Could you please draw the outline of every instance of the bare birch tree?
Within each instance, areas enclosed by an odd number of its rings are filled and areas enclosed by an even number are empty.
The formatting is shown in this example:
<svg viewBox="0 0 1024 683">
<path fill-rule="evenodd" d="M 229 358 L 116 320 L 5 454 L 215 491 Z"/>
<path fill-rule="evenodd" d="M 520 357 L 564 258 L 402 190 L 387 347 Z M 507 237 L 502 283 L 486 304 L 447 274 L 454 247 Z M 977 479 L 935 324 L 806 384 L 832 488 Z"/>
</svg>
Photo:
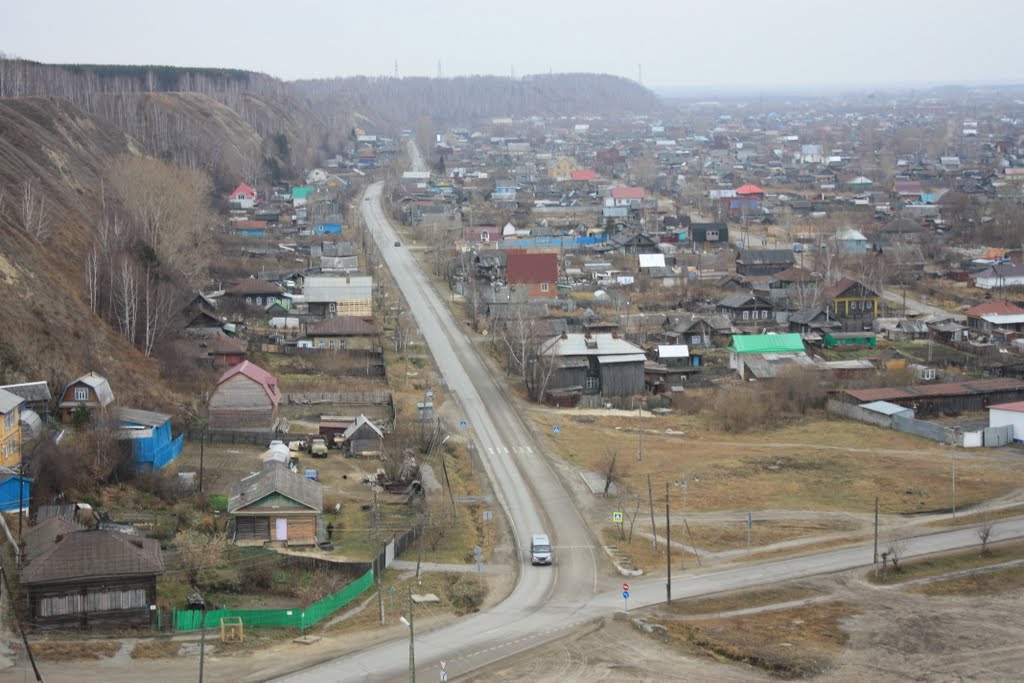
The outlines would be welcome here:
<svg viewBox="0 0 1024 683">
<path fill-rule="evenodd" d="M 51 223 L 45 195 L 34 180 L 28 179 L 23 182 L 21 191 L 20 204 L 18 208 L 18 218 L 24 231 L 40 242 L 45 242 L 50 236 Z"/>
<path fill-rule="evenodd" d="M 158 279 L 157 275 L 152 268 L 147 268 L 143 279 L 141 308 L 142 320 L 142 333 L 141 348 L 145 356 L 151 356 L 155 343 L 169 331 L 174 311 L 174 297 L 169 286 Z"/>
<path fill-rule="evenodd" d="M 138 275 L 134 266 L 128 257 L 122 257 L 118 274 L 115 295 L 115 313 L 122 337 L 134 344 L 136 337 L 138 306 Z"/>
</svg>

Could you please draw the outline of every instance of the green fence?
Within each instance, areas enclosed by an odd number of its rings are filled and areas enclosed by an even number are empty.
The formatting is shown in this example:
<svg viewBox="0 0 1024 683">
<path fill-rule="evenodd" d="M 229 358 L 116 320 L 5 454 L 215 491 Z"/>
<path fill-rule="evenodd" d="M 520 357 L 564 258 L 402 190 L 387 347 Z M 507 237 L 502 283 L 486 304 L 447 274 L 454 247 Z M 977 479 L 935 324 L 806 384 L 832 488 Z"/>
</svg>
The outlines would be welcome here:
<svg viewBox="0 0 1024 683">
<path fill-rule="evenodd" d="M 173 610 L 172 616 L 173 631 L 190 631 L 202 628 L 204 615 L 206 628 L 219 628 L 221 617 L 240 617 L 245 627 L 289 627 L 305 630 L 346 605 L 372 586 L 374 579 L 372 568 L 359 578 L 338 592 L 323 599 L 305 608 L 262 610 L 240 610 L 222 609 L 203 612 L 198 610 Z"/>
</svg>

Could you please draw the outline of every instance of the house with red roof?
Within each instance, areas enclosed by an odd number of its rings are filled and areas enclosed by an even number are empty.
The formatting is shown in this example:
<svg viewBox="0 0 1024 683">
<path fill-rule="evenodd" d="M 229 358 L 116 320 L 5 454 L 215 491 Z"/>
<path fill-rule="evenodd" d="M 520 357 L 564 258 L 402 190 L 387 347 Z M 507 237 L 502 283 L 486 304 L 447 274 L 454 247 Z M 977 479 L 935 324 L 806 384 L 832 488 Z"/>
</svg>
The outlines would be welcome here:
<svg viewBox="0 0 1024 683">
<path fill-rule="evenodd" d="M 590 182 L 596 180 L 597 176 L 596 172 L 592 170 L 575 170 L 571 172 L 570 177 L 571 181 L 576 182 Z"/>
<path fill-rule="evenodd" d="M 1000 329 L 1016 331 L 1024 331 L 1024 309 L 1012 303 L 1005 301 L 989 301 L 970 308 L 965 313 L 967 320 L 967 325 L 970 330 L 977 332 L 988 333 L 996 329 Z"/>
<path fill-rule="evenodd" d="M 257 202 L 257 191 L 245 183 L 240 183 L 231 193 L 228 198 L 229 203 L 233 208 L 248 209 L 253 208 Z"/>
<path fill-rule="evenodd" d="M 760 200 L 764 198 L 765 193 L 763 189 L 753 184 L 748 183 L 740 186 L 736 190 L 736 196 L 751 199 L 756 199 Z"/>
<path fill-rule="evenodd" d="M 557 255 L 552 253 L 528 253 L 517 251 L 508 251 L 506 265 L 506 277 L 510 288 L 514 291 L 525 291 L 528 298 L 555 298 L 557 293 L 556 289 L 558 274 Z"/>
<path fill-rule="evenodd" d="M 639 207 L 640 203 L 645 198 L 645 190 L 641 187 L 615 187 L 611 189 L 610 194 L 606 201 L 606 206 L 625 207 Z"/>
<path fill-rule="evenodd" d="M 208 429 L 214 431 L 272 432 L 278 421 L 278 411 L 281 393 L 275 376 L 247 359 L 223 373 L 210 397 L 208 407 Z"/>
</svg>

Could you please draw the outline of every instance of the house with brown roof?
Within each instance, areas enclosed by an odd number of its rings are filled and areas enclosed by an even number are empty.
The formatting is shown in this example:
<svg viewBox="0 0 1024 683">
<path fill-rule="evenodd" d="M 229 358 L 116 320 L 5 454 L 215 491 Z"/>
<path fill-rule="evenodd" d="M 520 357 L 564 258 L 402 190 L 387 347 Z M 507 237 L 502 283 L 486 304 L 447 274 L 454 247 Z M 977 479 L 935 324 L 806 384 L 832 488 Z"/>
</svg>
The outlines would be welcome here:
<svg viewBox="0 0 1024 683">
<path fill-rule="evenodd" d="M 374 351 L 379 347 L 380 328 L 371 317 L 339 315 L 308 326 L 306 330 L 306 339 L 312 348 L 339 350 L 347 349 L 351 350 Z"/>
<path fill-rule="evenodd" d="M 266 305 L 281 300 L 285 290 L 277 284 L 256 278 L 248 278 L 237 283 L 232 287 L 226 290 L 221 300 L 226 304 L 241 308 L 248 307 L 257 307 L 261 309 Z"/>
<path fill-rule="evenodd" d="M 25 589 L 30 621 L 41 627 L 88 628 L 100 626 L 121 628 L 151 626 L 154 613 L 150 608 L 157 600 L 157 579 L 165 570 L 159 542 L 120 530 L 88 529 L 60 517 L 52 517 L 29 530 L 25 537 L 25 563 L 19 581 Z"/>
<path fill-rule="evenodd" d="M 508 284 L 513 291 L 525 291 L 527 298 L 555 298 L 557 294 L 558 266 L 557 255 L 552 253 L 530 253 L 511 251 L 506 254 L 506 276 Z"/>
<path fill-rule="evenodd" d="M 996 329 L 1001 329 L 1013 331 L 1024 331 L 1024 309 L 1007 301 L 989 301 L 971 308 L 964 312 L 967 318 L 967 326 L 972 332 L 989 333 Z"/>
<path fill-rule="evenodd" d="M 107 379 L 93 373 L 89 373 L 66 385 L 60 396 L 58 404 L 61 422 L 66 423 L 72 423 L 72 416 L 76 409 L 85 408 L 92 415 L 102 412 L 114 401 L 114 396 Z"/>
<path fill-rule="evenodd" d="M 234 520 L 234 542 L 243 545 L 260 545 L 268 543 L 279 543 L 287 546 L 315 545 L 318 537 L 318 521 L 323 510 L 323 494 L 321 484 L 289 469 L 285 464 L 271 460 L 263 461 L 261 469 L 240 479 L 233 484 L 228 499 L 228 512 Z"/>
<path fill-rule="evenodd" d="M 278 422 L 278 410 L 281 394 L 275 376 L 251 362 L 246 360 L 223 373 L 210 397 L 208 407 L 208 425 L 210 430 L 270 432 Z"/>
<path fill-rule="evenodd" d="M 856 331 L 870 328 L 874 320 L 880 313 L 881 299 L 879 295 L 864 284 L 849 278 L 843 278 L 824 291 L 824 299 L 827 304 L 830 316 L 843 325 L 843 329 L 849 331 Z"/>
<path fill-rule="evenodd" d="M 246 358 L 248 344 L 245 340 L 227 336 L 221 333 L 217 333 L 210 337 L 199 341 L 198 346 L 205 359 L 215 367 L 230 367 L 243 362 Z"/>
</svg>

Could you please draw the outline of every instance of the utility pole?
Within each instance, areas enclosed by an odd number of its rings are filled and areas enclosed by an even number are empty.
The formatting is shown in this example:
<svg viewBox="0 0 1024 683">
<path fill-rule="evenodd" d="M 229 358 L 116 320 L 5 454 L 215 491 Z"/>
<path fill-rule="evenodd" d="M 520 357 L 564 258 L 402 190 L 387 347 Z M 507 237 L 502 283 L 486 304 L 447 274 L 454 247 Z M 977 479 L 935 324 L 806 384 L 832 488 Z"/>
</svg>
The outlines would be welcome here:
<svg viewBox="0 0 1024 683">
<path fill-rule="evenodd" d="M 415 665 L 414 642 L 414 605 L 412 597 L 411 586 L 408 588 L 409 612 L 408 626 L 409 628 L 409 683 L 415 683 Z"/>
<path fill-rule="evenodd" d="M 667 604 L 670 604 L 672 599 L 671 592 L 671 538 L 670 515 L 670 506 L 669 483 L 665 483 L 665 505 L 666 527 L 666 559 L 667 577 L 666 588 Z"/>
<path fill-rule="evenodd" d="M 206 630 L 206 612 L 205 601 L 201 616 L 201 630 L 200 653 L 199 683 L 203 683 L 204 677 L 205 642 Z"/>
<path fill-rule="evenodd" d="M 651 478 L 648 473 L 647 478 L 649 497 L 649 509 L 651 518 L 653 545 L 656 551 L 658 546 L 653 506 L 653 500 Z"/>
<path fill-rule="evenodd" d="M 642 414 L 642 402 L 638 400 L 638 426 L 639 440 L 637 456 L 637 461 L 642 461 L 643 449 L 643 437 Z M 627 309 L 627 329 L 628 327 L 628 307 Z"/>
<path fill-rule="evenodd" d="M 198 487 L 199 493 L 203 493 L 203 481 L 205 440 L 206 434 L 206 430 L 204 429 L 201 434 L 200 466 L 199 477 L 199 485 Z"/>
<path fill-rule="evenodd" d="M 878 558 L 878 531 L 879 509 L 879 498 L 877 495 L 875 498 L 874 523 L 874 547 L 873 564 L 877 564 Z"/>
</svg>

